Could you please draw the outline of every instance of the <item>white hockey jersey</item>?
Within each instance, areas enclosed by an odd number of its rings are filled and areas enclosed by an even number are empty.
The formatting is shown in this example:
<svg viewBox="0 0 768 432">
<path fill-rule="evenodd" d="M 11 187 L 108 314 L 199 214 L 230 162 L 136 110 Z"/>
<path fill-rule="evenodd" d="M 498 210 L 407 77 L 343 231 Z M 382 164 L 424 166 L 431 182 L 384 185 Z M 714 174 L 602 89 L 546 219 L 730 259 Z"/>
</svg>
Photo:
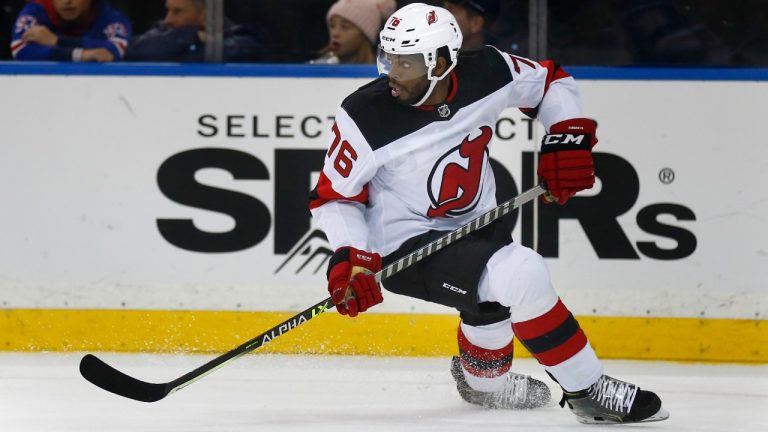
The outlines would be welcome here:
<svg viewBox="0 0 768 432">
<path fill-rule="evenodd" d="M 317 224 L 326 234 L 333 249 L 349 246 L 386 255 L 394 251 L 406 240 L 430 230 L 453 230 L 496 206 L 495 184 L 489 161 L 490 143 L 496 122 L 503 110 L 513 107 L 534 111 L 547 130 L 553 123 L 582 116 L 579 97 L 573 79 L 553 62 L 545 61 L 540 63 L 503 53 L 487 45 L 483 50 L 460 54 L 455 69 L 450 73 L 451 89 L 445 102 L 437 106 L 415 107 L 401 105 L 391 96 L 386 77 L 380 77 L 348 96 L 337 110 L 332 138 L 318 183 L 311 197 L 310 209 Z"/>
</svg>

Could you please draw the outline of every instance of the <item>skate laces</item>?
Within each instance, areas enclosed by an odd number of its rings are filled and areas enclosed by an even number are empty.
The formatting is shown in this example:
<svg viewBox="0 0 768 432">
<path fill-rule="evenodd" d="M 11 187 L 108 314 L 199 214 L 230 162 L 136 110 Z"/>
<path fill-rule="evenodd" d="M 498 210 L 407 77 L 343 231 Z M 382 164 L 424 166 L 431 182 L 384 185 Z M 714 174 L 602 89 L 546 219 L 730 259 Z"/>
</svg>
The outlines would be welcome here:
<svg viewBox="0 0 768 432">
<path fill-rule="evenodd" d="M 621 381 L 605 375 L 603 375 L 588 390 L 588 396 L 597 402 L 603 407 L 616 412 L 625 414 L 629 413 L 631 408 L 638 393 L 639 389 L 636 385 Z"/>
<path fill-rule="evenodd" d="M 527 402 L 528 394 L 528 376 L 517 374 L 512 372 L 508 372 L 503 390 L 493 393 L 493 397 L 499 405 L 506 405 L 519 406 L 524 404 Z"/>
</svg>

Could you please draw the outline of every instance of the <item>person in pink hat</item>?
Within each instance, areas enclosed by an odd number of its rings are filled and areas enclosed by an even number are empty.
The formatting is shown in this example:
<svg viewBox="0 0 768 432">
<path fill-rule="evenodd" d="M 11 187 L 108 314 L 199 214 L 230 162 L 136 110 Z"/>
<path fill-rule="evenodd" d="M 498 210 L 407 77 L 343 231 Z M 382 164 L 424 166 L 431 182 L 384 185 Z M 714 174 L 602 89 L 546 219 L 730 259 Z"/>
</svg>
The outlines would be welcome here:
<svg viewBox="0 0 768 432">
<path fill-rule="evenodd" d="M 395 0 L 339 0 L 328 9 L 326 18 L 329 34 L 329 44 L 321 52 L 321 56 L 309 62 L 315 64 L 371 64 L 376 63 L 376 56 L 374 48 L 385 19 L 394 12 L 396 5 Z"/>
</svg>

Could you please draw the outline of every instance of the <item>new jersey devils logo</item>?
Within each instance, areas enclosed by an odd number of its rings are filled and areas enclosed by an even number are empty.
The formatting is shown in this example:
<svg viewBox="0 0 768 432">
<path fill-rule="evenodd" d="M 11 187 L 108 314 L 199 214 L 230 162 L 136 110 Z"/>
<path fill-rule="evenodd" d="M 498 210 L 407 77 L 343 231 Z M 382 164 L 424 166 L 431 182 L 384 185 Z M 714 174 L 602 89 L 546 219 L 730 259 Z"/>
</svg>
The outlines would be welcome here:
<svg viewBox="0 0 768 432">
<path fill-rule="evenodd" d="M 446 217 L 462 215 L 474 209 L 480 198 L 485 166 L 488 162 L 488 146 L 493 134 L 492 129 L 486 125 L 480 128 L 481 134 L 473 139 L 469 139 L 471 134 L 466 136 L 461 144 L 453 148 L 439 159 L 433 168 L 428 180 L 428 192 L 432 205 L 427 212 L 428 217 Z"/>
<path fill-rule="evenodd" d="M 429 26 L 437 21 L 437 16 L 435 11 L 433 10 L 431 10 L 427 15 L 427 22 Z"/>
</svg>

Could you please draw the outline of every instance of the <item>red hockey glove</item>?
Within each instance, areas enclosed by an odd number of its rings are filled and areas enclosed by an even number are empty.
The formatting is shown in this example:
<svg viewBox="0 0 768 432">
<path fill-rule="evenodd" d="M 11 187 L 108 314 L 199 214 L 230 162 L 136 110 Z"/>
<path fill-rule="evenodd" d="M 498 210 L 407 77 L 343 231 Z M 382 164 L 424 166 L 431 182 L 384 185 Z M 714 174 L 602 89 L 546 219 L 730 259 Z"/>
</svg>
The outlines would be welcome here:
<svg viewBox="0 0 768 432">
<path fill-rule="evenodd" d="M 342 247 L 337 250 L 330 259 L 327 276 L 328 280 L 328 290 L 339 313 L 353 317 L 373 306 L 383 301 L 380 285 L 376 282 L 374 274 L 381 269 L 382 263 L 380 255 L 363 251 L 350 247 Z"/>
<path fill-rule="evenodd" d="M 595 181 L 594 166 L 591 149 L 598 141 L 596 135 L 597 123 L 593 120 L 585 118 L 576 118 L 559 122 L 551 126 L 550 132 L 542 138 L 541 155 L 538 168 L 538 176 L 544 182 L 548 192 L 549 200 L 545 197 L 545 202 L 550 202 L 553 197 L 558 204 L 564 204 L 579 191 L 591 188 Z"/>
</svg>

